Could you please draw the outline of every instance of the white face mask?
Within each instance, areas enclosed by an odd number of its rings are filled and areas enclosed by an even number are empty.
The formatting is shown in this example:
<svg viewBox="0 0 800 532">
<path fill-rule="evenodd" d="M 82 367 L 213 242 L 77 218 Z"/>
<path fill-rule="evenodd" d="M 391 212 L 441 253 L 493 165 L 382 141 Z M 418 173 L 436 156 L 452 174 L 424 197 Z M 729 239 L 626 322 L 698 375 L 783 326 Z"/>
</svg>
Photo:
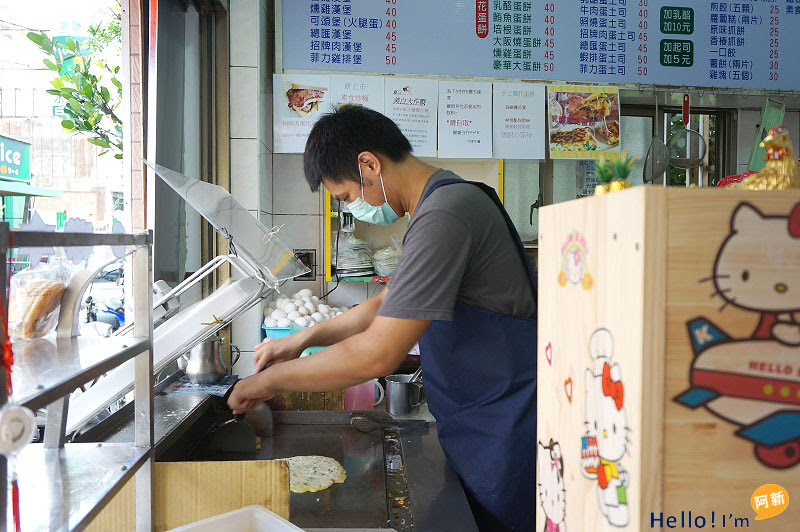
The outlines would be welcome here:
<svg viewBox="0 0 800 532">
<path fill-rule="evenodd" d="M 379 206 L 374 206 L 368 203 L 364 198 L 363 176 L 360 161 L 358 165 L 361 183 L 361 197 L 352 202 L 347 205 L 349 210 L 356 219 L 369 223 L 381 225 L 389 225 L 397 221 L 400 217 L 396 213 L 388 202 L 382 178 L 382 172 L 379 176 L 384 196 L 385 202 Z"/>
</svg>

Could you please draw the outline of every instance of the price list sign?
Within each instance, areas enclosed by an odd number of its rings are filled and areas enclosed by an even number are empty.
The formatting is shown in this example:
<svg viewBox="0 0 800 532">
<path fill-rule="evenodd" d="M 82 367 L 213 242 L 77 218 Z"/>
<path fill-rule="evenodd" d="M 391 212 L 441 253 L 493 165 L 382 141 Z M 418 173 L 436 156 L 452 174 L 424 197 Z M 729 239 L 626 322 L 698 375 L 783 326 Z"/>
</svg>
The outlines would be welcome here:
<svg viewBox="0 0 800 532">
<path fill-rule="evenodd" d="M 281 1 L 282 30 L 282 69 L 452 76 L 469 76 L 533 80 L 785 90 L 793 90 L 800 86 L 800 71 L 788 59 L 800 46 L 800 32 L 790 30 L 800 19 L 800 0 L 733 0 L 729 1 L 649 0 L 470 0 L 457 2 L 418 0 L 285 0 Z"/>
</svg>

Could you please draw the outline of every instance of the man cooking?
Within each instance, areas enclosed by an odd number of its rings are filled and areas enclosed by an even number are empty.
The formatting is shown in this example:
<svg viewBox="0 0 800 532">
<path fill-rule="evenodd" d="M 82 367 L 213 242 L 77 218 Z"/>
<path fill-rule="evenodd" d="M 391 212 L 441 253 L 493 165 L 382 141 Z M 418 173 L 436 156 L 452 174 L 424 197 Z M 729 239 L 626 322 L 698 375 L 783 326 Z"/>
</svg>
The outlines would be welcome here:
<svg viewBox="0 0 800 532">
<path fill-rule="evenodd" d="M 344 388 L 394 372 L 418 340 L 426 394 L 431 413 L 436 417 L 439 441 L 451 465 L 460 477 L 476 521 L 482 531 L 534 531 L 535 522 L 536 380 L 536 281 L 515 228 L 492 188 L 463 180 L 451 172 L 428 165 L 411 154 L 411 145 L 392 120 L 365 107 L 347 106 L 320 118 L 309 135 L 304 154 L 305 177 L 314 193 L 322 185 L 358 219 L 371 224 L 391 224 L 407 212 L 410 216 L 401 258 L 386 290 L 342 315 L 280 340 L 265 340 L 255 348 L 255 374 L 237 383 L 227 401 L 235 413 L 245 412 L 275 395 L 279 389 L 309 392 Z M 331 346 L 309 357 L 299 358 L 303 349 L 313 346 Z"/>
</svg>

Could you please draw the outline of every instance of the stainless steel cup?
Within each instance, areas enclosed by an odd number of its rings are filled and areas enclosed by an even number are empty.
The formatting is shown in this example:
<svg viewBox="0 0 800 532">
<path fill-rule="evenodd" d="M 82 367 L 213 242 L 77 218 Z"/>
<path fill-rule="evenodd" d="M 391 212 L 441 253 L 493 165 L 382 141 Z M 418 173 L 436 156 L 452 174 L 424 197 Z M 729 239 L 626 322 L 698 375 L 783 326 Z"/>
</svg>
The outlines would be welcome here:
<svg viewBox="0 0 800 532">
<path fill-rule="evenodd" d="M 411 415 L 417 412 L 422 399 L 422 382 L 410 382 L 412 375 L 397 374 L 386 377 L 386 400 L 387 410 L 390 415 L 401 416 Z"/>
</svg>

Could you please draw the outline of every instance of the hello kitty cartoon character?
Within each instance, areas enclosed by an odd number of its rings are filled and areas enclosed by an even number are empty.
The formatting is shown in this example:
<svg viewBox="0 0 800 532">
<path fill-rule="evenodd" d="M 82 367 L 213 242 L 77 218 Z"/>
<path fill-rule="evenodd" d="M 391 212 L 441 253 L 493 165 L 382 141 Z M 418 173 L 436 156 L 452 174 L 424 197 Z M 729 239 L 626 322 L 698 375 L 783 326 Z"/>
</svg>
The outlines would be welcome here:
<svg viewBox="0 0 800 532">
<path fill-rule="evenodd" d="M 688 336 L 693 355 L 689 373 L 690 388 L 672 399 L 691 409 L 703 407 L 716 416 L 739 427 L 734 434 L 753 443 L 756 457 L 766 466 L 778 469 L 796 467 L 800 462 L 800 394 L 795 392 L 800 384 L 800 323 L 797 319 L 800 307 L 800 203 L 795 204 L 788 214 L 766 215 L 751 203 L 741 202 L 732 212 L 728 234 L 718 249 L 711 276 L 698 281 L 713 282 L 714 290 L 710 297 L 721 297 L 720 313 L 729 305 L 758 314 L 759 320 L 754 332 L 744 331 L 746 337 L 730 334 L 706 316 L 699 316 L 687 322 Z"/>
<path fill-rule="evenodd" d="M 544 532 L 566 532 L 565 522 L 564 524 L 566 505 L 566 493 L 564 479 L 563 458 L 559 444 L 551 440 L 546 446 L 539 442 L 537 452 L 537 469 L 539 477 L 539 495 L 541 504 L 546 517 L 545 521 Z"/>
<path fill-rule="evenodd" d="M 573 231 L 568 236 L 561 249 L 562 259 L 558 277 L 558 282 L 560 286 L 566 286 L 568 282 L 574 285 L 580 285 L 586 290 L 592 289 L 592 275 L 588 272 L 587 255 L 588 255 L 586 241 L 583 235 L 577 231 Z"/>
<path fill-rule="evenodd" d="M 800 311 L 800 249 L 800 203 L 795 205 L 789 216 L 766 216 L 752 204 L 743 201 L 735 210 L 731 218 L 731 232 L 720 248 L 714 265 L 713 276 L 704 280 L 712 280 L 716 290 L 713 295 L 722 297 L 724 302 L 720 310 L 730 305 L 761 313 L 761 319 L 751 338 L 774 340 L 789 346 L 800 346 L 800 326 L 793 314 Z"/>
<path fill-rule="evenodd" d="M 630 518 L 626 489 L 630 482 L 628 472 L 623 468 L 621 461 L 627 450 L 629 429 L 624 401 L 624 387 L 621 376 L 620 366 L 612 361 L 614 342 L 611 332 L 606 329 L 599 329 L 593 333 L 590 342 L 590 351 L 595 364 L 595 370 L 587 369 L 585 389 L 586 393 L 586 434 L 582 440 L 581 471 L 586 478 L 597 482 L 597 491 L 600 510 L 612 526 L 623 527 L 628 525 Z"/>
</svg>

